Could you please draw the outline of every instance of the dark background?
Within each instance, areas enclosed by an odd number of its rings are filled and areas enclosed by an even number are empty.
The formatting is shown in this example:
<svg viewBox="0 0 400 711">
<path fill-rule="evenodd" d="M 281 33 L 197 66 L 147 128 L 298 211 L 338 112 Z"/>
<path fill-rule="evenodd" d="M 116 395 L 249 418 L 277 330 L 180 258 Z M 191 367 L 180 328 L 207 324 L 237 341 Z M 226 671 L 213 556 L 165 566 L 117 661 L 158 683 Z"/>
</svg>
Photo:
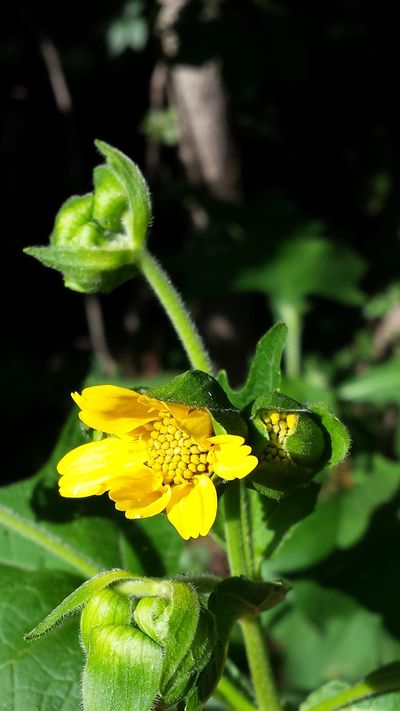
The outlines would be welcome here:
<svg viewBox="0 0 400 711">
<path fill-rule="evenodd" d="M 179 53 L 165 62 L 199 65 L 217 58 L 228 103 L 228 121 L 240 171 L 241 195 L 239 200 L 218 200 L 206 184 L 191 184 L 175 146 L 160 138 L 157 169 L 146 171 L 150 137 L 142 125 L 150 107 L 149 83 L 163 50 L 157 30 L 158 2 L 132 3 L 149 36 L 143 47 L 131 46 L 114 55 L 110 52 L 109 31 L 127 4 L 113 1 L 66 3 L 15 2 L 0 26 L 1 89 L 2 253 L 2 403 L 6 433 L 4 476 L 6 482 L 30 475 L 45 459 L 70 408 L 69 391 L 79 388 L 93 361 L 83 297 L 63 288 L 61 276 L 22 253 L 23 247 L 46 244 L 59 206 L 69 195 L 90 192 L 92 168 L 100 162 L 93 143 L 97 137 L 119 148 L 140 165 L 150 184 L 155 209 L 149 247 L 171 271 L 172 279 L 183 292 L 218 367 L 227 367 L 235 384 L 244 379 L 247 361 L 259 337 L 275 319 L 266 296 L 256 291 L 235 291 L 230 281 L 226 224 L 237 218 L 247 224 L 244 254 L 254 261 L 254 253 L 268 253 L 280 238 L 268 226 L 268 205 L 290 205 L 300 222 L 322 220 L 328 239 L 350 247 L 365 260 L 366 268 L 360 284 L 367 298 L 398 279 L 399 182 L 398 27 L 393 3 L 291 1 L 283 2 L 190 2 L 177 22 Z M 100 299 L 110 352 L 124 374 L 131 379 L 186 367 L 186 360 L 166 319 L 141 278 Z M 313 298 L 313 317 L 304 323 L 303 350 L 329 360 L 332 353 L 348 346 L 364 323 L 360 309 L 317 297 Z M 67 112 L 58 107 L 43 54 L 43 44 L 50 41 L 59 58 L 73 104 Z M 200 231 L 193 226 L 190 205 L 195 200 L 208 214 L 208 229 Z M 283 207 L 277 218 L 284 221 L 288 210 Z"/>
</svg>

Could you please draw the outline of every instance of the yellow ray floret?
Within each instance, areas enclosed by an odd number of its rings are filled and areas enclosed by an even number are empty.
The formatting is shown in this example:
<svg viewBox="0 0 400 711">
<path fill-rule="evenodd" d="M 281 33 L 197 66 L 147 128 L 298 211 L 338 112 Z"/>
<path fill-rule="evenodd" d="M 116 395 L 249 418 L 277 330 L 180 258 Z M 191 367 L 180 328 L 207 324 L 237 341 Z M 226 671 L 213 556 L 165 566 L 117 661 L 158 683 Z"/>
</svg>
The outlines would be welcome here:
<svg viewBox="0 0 400 711">
<path fill-rule="evenodd" d="M 215 520 L 217 509 L 217 493 L 211 477 L 216 475 L 225 480 L 246 477 L 256 466 L 258 461 L 242 437 L 227 434 L 215 435 L 210 414 L 205 410 L 184 405 L 163 402 L 121 387 L 106 385 L 86 388 L 81 395 L 74 393 L 72 397 L 81 409 L 80 418 L 85 424 L 110 436 L 78 447 L 64 456 L 58 464 L 60 494 L 67 497 L 80 497 L 104 494 L 107 490 L 117 509 L 124 512 L 128 519 L 138 519 L 153 516 L 165 510 L 170 521 L 184 539 L 207 535 Z"/>
</svg>

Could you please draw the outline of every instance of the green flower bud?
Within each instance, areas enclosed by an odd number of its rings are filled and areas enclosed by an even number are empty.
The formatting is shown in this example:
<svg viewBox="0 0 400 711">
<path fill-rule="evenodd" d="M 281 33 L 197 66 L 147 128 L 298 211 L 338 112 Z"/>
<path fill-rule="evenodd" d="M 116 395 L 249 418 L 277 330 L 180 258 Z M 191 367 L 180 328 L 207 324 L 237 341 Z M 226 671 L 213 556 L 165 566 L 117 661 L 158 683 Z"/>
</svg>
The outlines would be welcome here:
<svg viewBox="0 0 400 711">
<path fill-rule="evenodd" d="M 82 678 L 82 692 L 83 708 L 88 711 L 151 711 L 158 693 L 163 657 L 162 649 L 137 629 L 124 625 L 106 625 L 96 627 L 91 634 L 90 644 Z"/>
<path fill-rule="evenodd" d="M 73 614 L 81 611 L 81 637 L 86 655 L 86 660 L 82 680 L 82 698 L 84 711 L 150 711 L 155 707 L 165 709 L 185 699 L 188 711 L 199 711 L 213 692 L 221 676 L 232 626 L 237 619 L 255 615 L 276 605 L 286 594 L 288 588 L 280 583 L 253 582 L 244 578 L 210 579 L 205 587 L 201 580 L 198 590 L 194 583 L 132 576 L 129 572 L 117 569 L 102 573 L 87 581 L 72 593 L 26 636 L 26 640 L 35 640 L 50 631 Z M 207 607 L 202 596 L 208 594 Z"/>
<path fill-rule="evenodd" d="M 186 623 L 179 622 L 180 646 L 185 652 L 178 662 L 172 666 L 164 661 L 163 670 L 160 686 L 160 698 L 156 707 L 165 708 L 172 706 L 185 698 L 198 675 L 203 669 L 209 660 L 216 641 L 216 634 L 213 616 L 202 606 L 198 612 L 196 604 L 195 609 L 189 610 L 184 608 Z M 167 655 L 174 654 L 171 643 L 175 646 L 175 631 L 174 622 L 171 618 L 171 603 L 164 599 L 156 598 L 143 598 L 138 603 L 134 613 L 134 618 L 137 625 L 147 636 L 164 647 Z M 196 619 L 196 627 L 193 626 L 193 614 Z"/>
<path fill-rule="evenodd" d="M 131 621 L 132 609 L 131 603 L 127 597 L 118 593 L 112 588 L 105 588 L 91 597 L 83 609 L 81 614 L 80 625 L 81 637 L 84 648 L 88 651 L 93 630 L 100 626 L 115 625 L 130 625 Z"/>
<path fill-rule="evenodd" d="M 77 232 L 90 221 L 93 209 L 93 195 L 90 193 L 83 196 L 73 196 L 66 201 L 56 216 L 54 229 L 50 238 L 50 242 L 56 246 L 67 246 L 76 239 Z"/>
<path fill-rule="evenodd" d="M 119 182 L 110 169 L 105 166 L 99 166 L 94 169 L 94 184 L 95 188 L 93 206 L 93 217 L 102 228 L 115 232 L 122 232 L 122 218 L 128 207 L 127 200 Z"/>
<path fill-rule="evenodd" d="M 119 151 L 102 142 L 96 142 L 97 146 L 106 158 L 107 164 L 94 169 L 94 192 L 83 196 L 75 196 L 68 199 L 58 212 L 48 247 L 28 247 L 24 251 L 44 264 L 61 272 L 66 286 L 75 291 L 87 293 L 103 292 L 108 293 L 117 286 L 135 276 L 140 253 L 146 238 L 151 215 L 151 208 L 148 188 L 137 166 Z"/>
<path fill-rule="evenodd" d="M 330 446 L 328 433 L 322 425 L 320 417 L 305 406 L 278 392 L 274 392 L 255 401 L 252 408 L 251 417 L 255 442 L 253 447 L 259 461 L 253 480 L 253 486 L 261 485 L 278 495 L 307 482 L 324 467 L 329 457 Z"/>
</svg>

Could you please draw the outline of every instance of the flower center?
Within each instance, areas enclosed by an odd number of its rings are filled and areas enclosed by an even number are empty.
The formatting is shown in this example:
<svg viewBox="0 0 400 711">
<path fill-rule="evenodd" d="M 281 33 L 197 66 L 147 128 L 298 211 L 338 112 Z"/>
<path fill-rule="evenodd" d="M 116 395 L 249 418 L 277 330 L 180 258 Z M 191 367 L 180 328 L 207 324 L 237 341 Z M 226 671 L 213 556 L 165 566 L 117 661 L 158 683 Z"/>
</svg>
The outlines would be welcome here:
<svg viewBox="0 0 400 711">
<path fill-rule="evenodd" d="M 179 428 L 178 422 L 166 411 L 160 413 L 160 419 L 152 423 L 147 444 L 149 457 L 147 463 L 153 470 L 161 473 L 165 484 L 182 484 L 192 479 L 196 475 L 204 474 L 208 475 L 212 473 L 209 451 L 200 448 L 198 444 L 189 435 Z"/>
<path fill-rule="evenodd" d="M 269 411 L 262 418 L 269 435 L 269 442 L 263 454 L 263 459 L 268 462 L 279 461 L 283 463 L 291 465 L 292 461 L 290 456 L 286 449 L 285 445 L 287 437 L 294 434 L 297 426 L 298 414 L 292 413 Z"/>
</svg>

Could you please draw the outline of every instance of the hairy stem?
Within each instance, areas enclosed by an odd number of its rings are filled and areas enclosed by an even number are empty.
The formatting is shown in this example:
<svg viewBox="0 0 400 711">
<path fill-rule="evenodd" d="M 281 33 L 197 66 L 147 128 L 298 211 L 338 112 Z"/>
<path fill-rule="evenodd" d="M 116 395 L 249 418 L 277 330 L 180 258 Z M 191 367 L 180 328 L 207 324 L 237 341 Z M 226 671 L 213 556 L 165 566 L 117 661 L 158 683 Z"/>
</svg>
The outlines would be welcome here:
<svg viewBox="0 0 400 711">
<path fill-rule="evenodd" d="M 222 697 L 234 711 L 257 711 L 255 707 L 247 698 L 226 676 L 222 676 L 216 689 L 216 694 Z"/>
<path fill-rule="evenodd" d="M 248 618 L 240 621 L 257 704 L 260 711 L 282 711 L 275 685 L 261 625 L 259 618 Z M 251 578 L 253 571 L 248 569 L 253 567 L 249 559 L 249 550 L 248 541 L 245 543 L 245 536 L 251 536 L 251 532 L 246 524 L 246 531 L 243 530 L 243 514 L 241 515 L 241 504 L 243 500 L 242 482 L 236 481 L 229 485 L 223 497 L 226 541 L 231 575 L 244 575 Z"/>
<path fill-rule="evenodd" d="M 179 338 L 186 352 L 192 367 L 211 374 L 212 368 L 209 357 L 201 338 L 179 294 L 158 262 L 147 250 L 143 250 L 140 258 L 139 267 L 161 303 L 174 327 Z"/>
<path fill-rule="evenodd" d="M 292 379 L 300 376 L 301 366 L 301 345 L 302 317 L 299 309 L 289 303 L 282 302 L 278 302 L 275 307 L 278 319 L 284 321 L 288 328 L 285 356 L 286 374 L 288 378 Z"/>
</svg>

